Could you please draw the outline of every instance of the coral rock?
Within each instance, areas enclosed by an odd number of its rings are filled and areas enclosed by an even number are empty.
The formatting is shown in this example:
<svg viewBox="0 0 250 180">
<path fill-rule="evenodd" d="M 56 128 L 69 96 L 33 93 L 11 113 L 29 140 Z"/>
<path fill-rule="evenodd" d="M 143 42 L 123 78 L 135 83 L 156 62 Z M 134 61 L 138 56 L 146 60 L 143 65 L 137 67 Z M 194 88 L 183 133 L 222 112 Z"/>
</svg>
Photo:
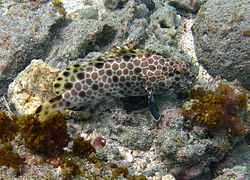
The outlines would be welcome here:
<svg viewBox="0 0 250 180">
<path fill-rule="evenodd" d="M 34 112 L 37 107 L 43 102 L 51 98 L 53 94 L 52 85 L 59 73 L 57 69 L 52 68 L 44 63 L 42 60 L 33 60 L 29 66 L 27 66 L 25 70 L 23 70 L 9 86 L 8 92 L 8 96 L 11 103 L 15 105 L 15 107 L 19 114 L 24 115 L 30 114 Z"/>
</svg>

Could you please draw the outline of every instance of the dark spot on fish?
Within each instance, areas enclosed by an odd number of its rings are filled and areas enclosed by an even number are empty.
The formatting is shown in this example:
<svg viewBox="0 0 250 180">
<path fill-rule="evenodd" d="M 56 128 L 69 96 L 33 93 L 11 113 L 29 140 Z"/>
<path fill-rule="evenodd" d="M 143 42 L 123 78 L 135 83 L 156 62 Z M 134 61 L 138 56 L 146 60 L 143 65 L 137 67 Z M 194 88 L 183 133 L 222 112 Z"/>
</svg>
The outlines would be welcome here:
<svg viewBox="0 0 250 180">
<path fill-rule="evenodd" d="M 110 69 L 106 71 L 106 74 L 109 76 L 113 75 L 112 74 L 112 69 L 111 71 Z"/>
<path fill-rule="evenodd" d="M 125 84 L 127 87 L 131 87 L 131 83 L 130 82 L 126 82 Z"/>
<path fill-rule="evenodd" d="M 56 88 L 60 87 L 60 84 L 54 84 L 55 89 Z"/>
<path fill-rule="evenodd" d="M 171 77 L 175 75 L 173 73 L 169 73 L 168 76 Z"/>
<path fill-rule="evenodd" d="M 79 80 L 85 79 L 84 78 L 85 74 L 82 72 L 81 72 L 76 75 Z"/>
<path fill-rule="evenodd" d="M 79 64 L 75 64 L 74 67 L 77 68 L 81 66 Z"/>
<path fill-rule="evenodd" d="M 155 9 L 155 4 L 153 0 L 146 0 L 145 2 L 146 6 L 148 9 L 150 11 Z"/>
<path fill-rule="evenodd" d="M 132 56 L 124 55 L 123 57 L 124 61 L 129 61 L 131 57 Z"/>
<path fill-rule="evenodd" d="M 132 94 L 132 91 L 130 90 L 127 91 L 128 94 Z"/>
<path fill-rule="evenodd" d="M 60 95 L 55 98 L 58 102 L 62 97 L 62 95 Z"/>
<path fill-rule="evenodd" d="M 89 85 L 93 84 L 92 83 L 92 80 L 90 79 L 86 79 L 86 83 Z"/>
<path fill-rule="evenodd" d="M 86 93 L 83 91 L 82 90 L 79 94 L 80 97 L 82 98 L 86 96 Z"/>
<path fill-rule="evenodd" d="M 55 102 L 55 98 L 53 98 L 48 101 L 51 103 Z"/>
<path fill-rule="evenodd" d="M 181 74 L 179 73 L 181 72 L 176 69 L 174 69 L 174 73 L 179 74 Z"/>
<path fill-rule="evenodd" d="M 65 103 L 66 108 L 67 107 L 69 107 L 71 103 L 68 101 Z"/>
<path fill-rule="evenodd" d="M 71 74 L 70 73 L 66 71 L 62 74 L 66 77 L 67 77 Z"/>
<path fill-rule="evenodd" d="M 106 96 L 111 96 L 111 94 L 112 93 L 108 92 L 107 91 Z"/>
<path fill-rule="evenodd" d="M 70 89 L 73 87 L 73 84 L 68 82 L 68 84 L 67 82 L 64 86 L 64 88 L 69 90 Z"/>
<path fill-rule="evenodd" d="M 40 105 L 35 112 L 35 114 L 37 114 L 41 112 L 42 108 L 42 106 Z"/>
<path fill-rule="evenodd" d="M 134 69 L 134 73 L 137 74 L 139 74 L 142 70 L 142 69 L 138 67 Z"/>
<path fill-rule="evenodd" d="M 95 66 L 96 68 L 101 69 L 104 65 L 104 63 L 96 63 Z"/>
<path fill-rule="evenodd" d="M 113 76 L 113 82 L 117 83 L 118 81 L 118 77 L 117 76 Z"/>
<path fill-rule="evenodd" d="M 70 81 L 75 82 L 76 80 L 74 75 L 73 74 L 70 78 Z"/>
<path fill-rule="evenodd" d="M 97 84 L 93 84 L 92 87 L 93 90 L 98 90 L 99 88 Z"/>
<path fill-rule="evenodd" d="M 123 83 L 119 83 L 119 87 L 122 88 L 123 88 Z"/>
</svg>

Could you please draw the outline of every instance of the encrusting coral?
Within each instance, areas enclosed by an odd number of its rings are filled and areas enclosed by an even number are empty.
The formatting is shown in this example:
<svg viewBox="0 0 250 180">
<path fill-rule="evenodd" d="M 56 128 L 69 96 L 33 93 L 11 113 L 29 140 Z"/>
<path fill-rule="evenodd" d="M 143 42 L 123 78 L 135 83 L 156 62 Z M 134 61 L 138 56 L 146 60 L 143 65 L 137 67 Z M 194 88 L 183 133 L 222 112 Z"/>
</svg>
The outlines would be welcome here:
<svg viewBox="0 0 250 180">
<path fill-rule="evenodd" d="M 196 120 L 200 123 L 208 125 L 210 127 L 225 128 L 234 135 L 241 135 L 245 133 L 245 128 L 243 125 L 239 116 L 247 106 L 248 100 L 247 96 L 245 94 L 237 92 L 231 87 L 224 83 L 220 83 L 214 92 L 211 91 L 207 92 L 202 88 L 200 87 L 196 89 L 192 89 L 189 94 L 189 102 L 184 105 L 184 109 L 183 114 L 186 119 Z"/>
</svg>

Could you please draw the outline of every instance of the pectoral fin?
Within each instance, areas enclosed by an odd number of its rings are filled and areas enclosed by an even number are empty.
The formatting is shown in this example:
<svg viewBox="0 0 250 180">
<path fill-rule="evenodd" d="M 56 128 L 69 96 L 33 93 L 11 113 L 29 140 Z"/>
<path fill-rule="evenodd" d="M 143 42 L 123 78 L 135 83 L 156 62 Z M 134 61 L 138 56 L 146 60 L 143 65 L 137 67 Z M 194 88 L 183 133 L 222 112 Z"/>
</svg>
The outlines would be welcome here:
<svg viewBox="0 0 250 180">
<path fill-rule="evenodd" d="M 161 117 L 159 114 L 159 110 L 155 102 L 154 96 L 153 95 L 153 91 L 151 91 L 149 92 L 148 101 L 148 105 L 149 111 L 151 115 L 155 120 L 159 121 Z"/>
</svg>

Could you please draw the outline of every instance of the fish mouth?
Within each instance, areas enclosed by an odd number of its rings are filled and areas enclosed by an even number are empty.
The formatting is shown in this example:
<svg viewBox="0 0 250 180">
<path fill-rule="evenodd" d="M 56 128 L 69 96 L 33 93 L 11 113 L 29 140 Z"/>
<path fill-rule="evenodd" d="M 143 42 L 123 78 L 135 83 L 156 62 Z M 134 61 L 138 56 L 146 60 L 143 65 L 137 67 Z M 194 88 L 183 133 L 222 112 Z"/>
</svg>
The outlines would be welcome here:
<svg viewBox="0 0 250 180">
<path fill-rule="evenodd" d="M 198 77 L 194 75 L 193 74 L 188 82 L 188 83 L 191 87 L 198 79 Z"/>
</svg>

